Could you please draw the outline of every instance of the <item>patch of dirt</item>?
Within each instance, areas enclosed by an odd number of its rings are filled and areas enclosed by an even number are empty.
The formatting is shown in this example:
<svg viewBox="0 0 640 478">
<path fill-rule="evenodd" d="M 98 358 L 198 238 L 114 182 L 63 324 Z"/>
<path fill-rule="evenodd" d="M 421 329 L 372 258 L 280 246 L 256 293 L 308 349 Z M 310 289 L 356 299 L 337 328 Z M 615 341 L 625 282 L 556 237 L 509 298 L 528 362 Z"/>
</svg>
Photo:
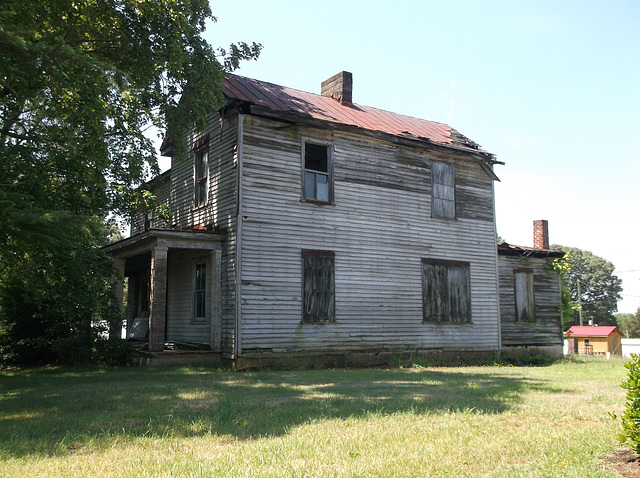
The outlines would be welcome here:
<svg viewBox="0 0 640 478">
<path fill-rule="evenodd" d="M 640 456 L 627 449 L 616 451 L 602 458 L 605 464 L 605 468 L 612 471 L 615 471 L 625 478 L 640 478 Z"/>
</svg>

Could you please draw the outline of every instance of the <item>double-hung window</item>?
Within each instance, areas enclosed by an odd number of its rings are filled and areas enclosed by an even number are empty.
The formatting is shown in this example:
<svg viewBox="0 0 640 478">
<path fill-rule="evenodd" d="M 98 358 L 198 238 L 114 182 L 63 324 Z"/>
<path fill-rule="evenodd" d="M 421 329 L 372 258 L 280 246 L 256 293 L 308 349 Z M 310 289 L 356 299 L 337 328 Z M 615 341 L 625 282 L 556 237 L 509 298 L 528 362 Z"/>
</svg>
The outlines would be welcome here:
<svg viewBox="0 0 640 478">
<path fill-rule="evenodd" d="M 335 253 L 332 251 L 302 251 L 303 275 L 303 318 L 303 322 L 330 322 L 335 321 L 335 274 L 334 265 Z"/>
<path fill-rule="evenodd" d="M 531 322 L 535 320 L 534 309 L 534 278 L 532 269 L 523 269 L 514 270 L 515 303 L 516 305 L 516 321 L 521 322 Z"/>
<path fill-rule="evenodd" d="M 431 169 L 432 210 L 432 217 L 447 218 L 456 218 L 455 188 L 455 169 L 453 165 L 442 162 L 431 162 Z"/>
<path fill-rule="evenodd" d="M 329 203 L 333 202 L 333 169 L 332 148 L 328 145 L 309 142 L 304 142 L 303 170 L 304 174 L 303 185 L 303 198 L 308 201 L 315 201 L 323 203 Z"/>
<path fill-rule="evenodd" d="M 194 185 L 195 189 L 194 194 L 194 203 L 195 207 L 203 206 L 207 202 L 209 170 L 208 165 L 208 142 L 207 138 L 203 138 L 197 143 L 194 154 Z"/>
<path fill-rule="evenodd" d="M 199 263 L 195 265 L 195 272 L 193 292 L 193 321 L 206 321 L 206 263 Z"/>
<path fill-rule="evenodd" d="M 470 273 L 470 264 L 466 262 L 431 259 L 422 259 L 423 311 L 423 322 L 440 322 L 463 323 L 471 322 Z"/>
</svg>

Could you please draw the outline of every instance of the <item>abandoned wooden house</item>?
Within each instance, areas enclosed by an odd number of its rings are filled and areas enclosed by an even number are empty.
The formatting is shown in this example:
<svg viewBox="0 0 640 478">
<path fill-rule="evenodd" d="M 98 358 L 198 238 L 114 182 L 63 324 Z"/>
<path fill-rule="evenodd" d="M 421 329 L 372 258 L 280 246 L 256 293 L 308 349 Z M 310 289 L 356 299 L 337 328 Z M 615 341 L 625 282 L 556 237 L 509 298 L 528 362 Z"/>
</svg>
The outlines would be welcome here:
<svg viewBox="0 0 640 478">
<path fill-rule="evenodd" d="M 360 105 L 352 101 L 352 74 L 343 72 L 322 83 L 319 95 L 229 74 L 224 83 L 225 106 L 213 114 L 207 127 L 184 138 L 190 152 L 187 161 L 172 160 L 172 168 L 150 184 L 153 190 L 172 212 L 169 224 L 150 218 L 132 226 L 131 237 L 106 248 L 129 281 L 127 323 L 148 337 L 150 358 L 167 357 L 167 344 L 198 344 L 224 359 L 249 362 L 281 357 L 370 356 L 393 352 L 422 351 L 492 353 L 501 349 L 494 192 L 496 158 L 449 126 Z M 164 144 L 162 154 L 172 156 L 172 144 Z M 525 268 L 539 256 L 526 254 Z M 539 314 L 547 305 L 535 303 Z"/>
<path fill-rule="evenodd" d="M 498 243 L 498 263 L 502 351 L 509 355 L 532 353 L 541 353 L 553 356 L 563 356 L 563 342 L 562 315 L 559 307 L 561 300 L 561 279 L 557 272 L 549 269 L 548 263 L 554 259 L 563 257 L 565 252 L 549 250 L 548 221 L 538 219 L 534 224 L 534 247 L 515 246 L 505 243 Z"/>
</svg>

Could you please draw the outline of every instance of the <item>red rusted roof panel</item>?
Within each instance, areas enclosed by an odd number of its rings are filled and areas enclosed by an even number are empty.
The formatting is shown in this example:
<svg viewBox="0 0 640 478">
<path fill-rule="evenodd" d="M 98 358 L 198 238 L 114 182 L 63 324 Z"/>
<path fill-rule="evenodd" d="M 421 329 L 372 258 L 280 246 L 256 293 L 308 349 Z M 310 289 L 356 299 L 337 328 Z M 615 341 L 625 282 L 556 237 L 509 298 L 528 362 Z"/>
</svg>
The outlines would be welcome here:
<svg viewBox="0 0 640 478">
<path fill-rule="evenodd" d="M 566 333 L 565 335 L 578 336 L 582 337 L 597 336 L 601 336 L 605 337 L 611 335 L 614 331 L 618 331 L 618 333 L 621 333 L 616 326 L 572 326 Z"/>
<path fill-rule="evenodd" d="M 439 144 L 450 145 L 456 143 L 455 133 L 460 134 L 447 125 L 394 113 L 375 108 L 354 104 L 342 104 L 331 97 L 305 92 L 282 86 L 235 75 L 228 75 L 224 82 L 224 93 L 227 98 L 244 101 L 276 111 L 291 112 L 303 114 L 315 119 L 349 125 L 399 136 L 424 138 Z"/>
</svg>

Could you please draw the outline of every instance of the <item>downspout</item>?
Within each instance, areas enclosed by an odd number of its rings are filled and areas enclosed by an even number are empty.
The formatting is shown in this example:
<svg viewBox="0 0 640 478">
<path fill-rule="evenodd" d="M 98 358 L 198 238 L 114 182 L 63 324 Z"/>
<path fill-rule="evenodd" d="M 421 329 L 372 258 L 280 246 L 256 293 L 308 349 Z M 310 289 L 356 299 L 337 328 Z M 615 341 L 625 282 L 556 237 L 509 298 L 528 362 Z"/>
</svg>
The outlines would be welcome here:
<svg viewBox="0 0 640 478">
<path fill-rule="evenodd" d="M 237 119 L 238 123 L 237 132 L 237 182 L 236 189 L 237 193 L 236 240 L 235 263 L 235 317 L 234 340 L 234 359 L 238 359 L 241 352 L 241 321 L 242 317 L 241 302 L 242 258 L 242 218 L 243 210 L 242 206 L 243 200 L 243 131 L 244 114 L 239 114 Z"/>
</svg>

